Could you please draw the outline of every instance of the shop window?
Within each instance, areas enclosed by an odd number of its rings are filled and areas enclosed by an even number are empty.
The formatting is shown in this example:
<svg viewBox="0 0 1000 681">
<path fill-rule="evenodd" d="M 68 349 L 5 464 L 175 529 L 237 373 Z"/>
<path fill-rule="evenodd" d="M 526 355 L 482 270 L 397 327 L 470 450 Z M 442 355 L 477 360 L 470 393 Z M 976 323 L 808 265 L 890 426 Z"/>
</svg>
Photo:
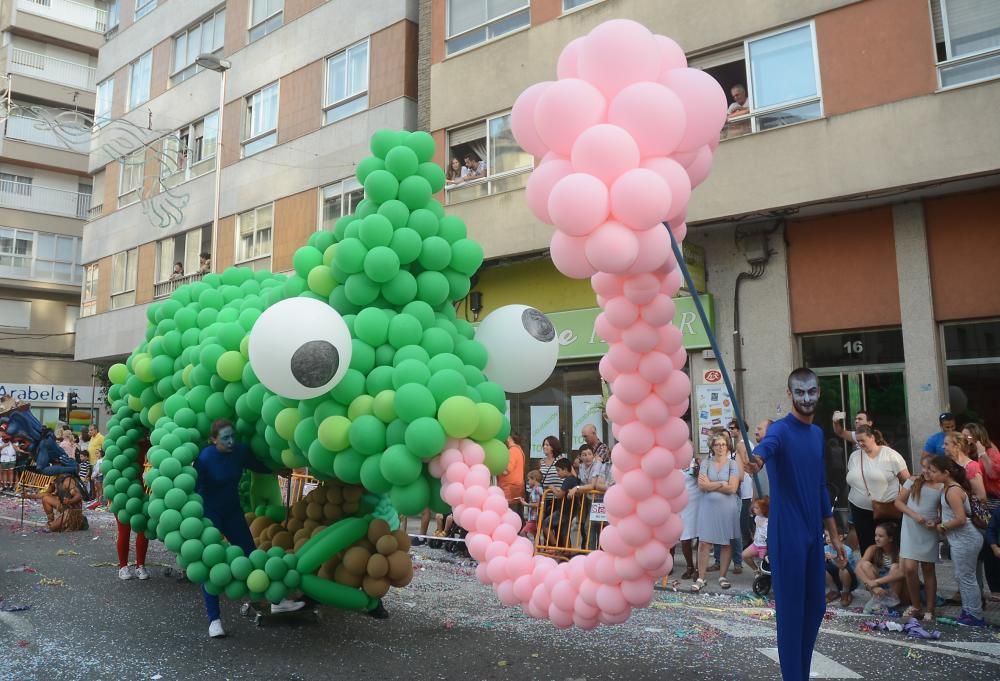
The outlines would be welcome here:
<svg viewBox="0 0 1000 681">
<path fill-rule="evenodd" d="M 1000 77 L 1000 4 L 994 0 L 930 0 L 940 85 L 944 88 Z"/>
<path fill-rule="evenodd" d="M 948 324 L 944 326 L 943 331 L 949 391 L 950 410 L 956 414 L 960 425 L 969 422 L 982 422 L 995 440 L 1000 433 L 1000 404 L 995 397 L 1000 389 L 1000 320 Z"/>
<path fill-rule="evenodd" d="M 151 51 L 146 53 L 130 64 L 129 79 L 128 108 L 129 112 L 149 100 L 151 77 L 152 56 Z"/>
<path fill-rule="evenodd" d="M 251 12 L 249 34 L 249 42 L 253 42 L 271 33 L 281 27 L 283 22 L 283 0 L 251 0 Z"/>
<path fill-rule="evenodd" d="M 718 81 L 726 93 L 730 105 L 729 118 L 722 134 L 724 139 L 792 124 L 821 117 L 822 112 L 814 29 L 812 23 L 776 33 L 748 39 L 742 43 L 691 59 L 691 67 L 702 69 Z"/>
<path fill-rule="evenodd" d="M 369 41 L 366 39 L 327 59 L 327 77 L 324 110 L 324 123 L 328 124 L 367 109 L 368 105 Z"/>
<path fill-rule="evenodd" d="M 161 181 L 165 187 L 171 187 L 215 169 L 214 161 L 218 145 L 218 112 L 214 112 L 208 116 L 165 137 L 163 143 L 163 154 L 161 158 Z"/>
<path fill-rule="evenodd" d="M 266 269 L 270 268 L 270 262 L 273 228 L 273 204 L 268 204 L 238 215 L 237 222 L 237 264 L 257 269 Z"/>
<path fill-rule="evenodd" d="M 211 226 L 205 226 L 193 230 L 157 241 L 156 246 L 156 268 L 154 282 L 154 298 L 161 298 L 170 295 L 181 285 L 201 279 L 205 273 L 201 267 L 201 254 L 211 252 Z"/>
<path fill-rule="evenodd" d="M 103 81 L 97 85 L 96 103 L 95 107 L 94 124 L 98 128 L 110 122 L 111 118 L 111 112 L 114 93 L 114 78 L 112 77 Z"/>
<path fill-rule="evenodd" d="M 322 189 L 322 211 L 321 230 L 332 231 L 337 220 L 342 216 L 352 214 L 358 205 L 364 198 L 364 189 L 355 178 L 351 177 L 327 186 Z"/>
<path fill-rule="evenodd" d="M 447 53 L 451 54 L 499 37 L 529 25 L 530 21 L 530 2 L 526 0 L 448 0 L 447 11 L 448 36 L 446 40 Z"/>
<path fill-rule="evenodd" d="M 534 165 L 534 157 L 520 148 L 515 140 L 510 127 L 510 114 L 508 113 L 448 131 L 449 158 L 446 173 L 448 180 L 446 187 L 446 200 L 448 204 L 458 203 L 489 195 L 523 188 Z M 459 168 L 455 169 L 453 163 L 457 160 Z"/>
<path fill-rule="evenodd" d="M 221 57 L 224 40 L 225 8 L 223 8 L 190 27 L 173 38 L 173 61 L 170 79 L 171 85 L 175 85 L 189 78 L 202 70 L 195 62 L 200 54 L 214 54 Z"/>
<path fill-rule="evenodd" d="M 130 250 L 117 253 L 112 256 L 112 269 L 111 303 L 112 310 L 130 306 L 135 304 L 135 294 L 137 274 L 137 249 Z"/>
<path fill-rule="evenodd" d="M 278 83 L 274 83 L 246 97 L 245 102 L 244 139 L 242 143 L 243 156 L 245 157 L 274 146 L 277 138 L 276 131 L 278 112 Z"/>
<path fill-rule="evenodd" d="M 97 290 L 99 278 L 99 266 L 96 262 L 88 265 L 84 266 L 83 283 L 81 294 L 80 317 L 85 317 L 90 316 L 96 313 L 96 306 Z"/>
</svg>

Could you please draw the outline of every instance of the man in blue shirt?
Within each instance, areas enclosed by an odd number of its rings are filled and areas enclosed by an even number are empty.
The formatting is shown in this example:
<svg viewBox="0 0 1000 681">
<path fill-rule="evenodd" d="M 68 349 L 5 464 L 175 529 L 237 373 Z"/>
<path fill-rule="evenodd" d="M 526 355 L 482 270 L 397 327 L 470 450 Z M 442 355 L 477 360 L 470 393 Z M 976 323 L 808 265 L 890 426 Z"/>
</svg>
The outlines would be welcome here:
<svg viewBox="0 0 1000 681">
<path fill-rule="evenodd" d="M 943 412 L 939 417 L 940 431 L 930 436 L 926 441 L 924 447 L 923 456 L 930 456 L 945 455 L 944 446 L 945 434 L 956 430 L 956 421 L 954 415 L 950 412 Z"/>
<path fill-rule="evenodd" d="M 789 375 L 787 392 L 792 402 L 792 411 L 784 418 L 771 424 L 752 454 L 755 463 L 766 465 L 770 487 L 770 507 L 768 533 L 768 547 L 775 595 L 779 660 L 783 681 L 805 681 L 809 679 L 812 653 L 826 607 L 825 584 L 824 527 L 829 533 L 839 566 L 847 564 L 844 548 L 832 515 L 832 508 L 826 486 L 823 431 L 812 423 L 820 394 L 818 379 L 810 369 L 798 368 Z"/>
</svg>

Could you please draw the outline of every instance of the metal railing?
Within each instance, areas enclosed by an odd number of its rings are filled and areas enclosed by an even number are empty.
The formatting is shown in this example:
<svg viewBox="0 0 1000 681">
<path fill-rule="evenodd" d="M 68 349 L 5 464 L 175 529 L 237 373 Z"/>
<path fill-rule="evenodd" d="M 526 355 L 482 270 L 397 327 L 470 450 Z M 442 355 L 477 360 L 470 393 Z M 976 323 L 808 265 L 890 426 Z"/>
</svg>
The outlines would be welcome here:
<svg viewBox="0 0 1000 681">
<path fill-rule="evenodd" d="M 34 14 L 47 17 L 60 22 L 77 26 L 103 34 L 107 29 L 107 10 L 69 0 L 18 0 L 17 5 L 18 9 Z"/>
<path fill-rule="evenodd" d="M 103 216 L 103 203 L 99 203 L 90 207 L 87 214 L 87 220 L 91 221 Z"/>
<path fill-rule="evenodd" d="M 90 91 L 96 91 L 96 68 L 19 48 L 12 47 L 8 63 L 10 72 L 44 80 L 50 81 Z"/>
<path fill-rule="evenodd" d="M 543 553 L 558 558 L 565 558 L 592 552 L 599 547 L 600 532 L 608 524 L 603 504 L 604 492 L 595 490 L 570 498 L 566 495 L 561 499 L 556 497 L 551 489 L 545 489 L 539 503 L 534 541 L 536 553 Z"/>
<path fill-rule="evenodd" d="M 5 180 L 0 182 L 0 207 L 85 219 L 89 213 L 92 195 L 25 183 Z"/>
<path fill-rule="evenodd" d="M 154 299 L 160 299 L 168 296 L 185 284 L 201 280 L 205 274 L 203 271 L 194 273 L 173 278 L 160 282 L 154 284 Z"/>
<path fill-rule="evenodd" d="M 494 174 L 490 174 L 485 177 L 469 180 L 446 186 L 446 204 L 451 205 L 491 195 L 519 189 L 525 186 L 533 168 L 529 166 Z"/>
<path fill-rule="evenodd" d="M 65 136 L 56 133 L 50 123 L 42 119 L 13 114 L 7 118 L 5 137 L 16 140 L 55 148 L 76 153 L 90 154 L 89 132 L 80 128 L 79 136 L 87 141 L 70 140 Z"/>
</svg>

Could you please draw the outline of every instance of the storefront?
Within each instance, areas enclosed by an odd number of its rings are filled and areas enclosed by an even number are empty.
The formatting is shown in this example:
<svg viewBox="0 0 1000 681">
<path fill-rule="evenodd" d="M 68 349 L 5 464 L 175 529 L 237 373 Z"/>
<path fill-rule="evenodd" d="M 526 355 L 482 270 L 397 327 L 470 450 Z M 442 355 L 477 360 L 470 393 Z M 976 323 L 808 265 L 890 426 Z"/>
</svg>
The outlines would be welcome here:
<svg viewBox="0 0 1000 681">
<path fill-rule="evenodd" d="M 69 425 L 73 430 L 78 432 L 89 425 L 93 414 L 97 416 L 105 402 L 99 390 L 95 398 L 95 390 L 90 386 L 78 386 L 39 384 L 0 383 L 0 400 L 9 397 L 31 405 L 31 411 L 42 424 L 52 428 L 65 424 Z M 71 392 L 76 394 L 76 407 L 67 414 L 67 397 Z"/>
<path fill-rule="evenodd" d="M 942 326 L 942 330 L 950 409 L 956 415 L 959 426 L 969 422 L 979 422 L 985 425 L 995 442 L 1000 438 L 1000 401 L 997 396 L 1000 389 L 1000 320 L 949 323 Z"/>
</svg>

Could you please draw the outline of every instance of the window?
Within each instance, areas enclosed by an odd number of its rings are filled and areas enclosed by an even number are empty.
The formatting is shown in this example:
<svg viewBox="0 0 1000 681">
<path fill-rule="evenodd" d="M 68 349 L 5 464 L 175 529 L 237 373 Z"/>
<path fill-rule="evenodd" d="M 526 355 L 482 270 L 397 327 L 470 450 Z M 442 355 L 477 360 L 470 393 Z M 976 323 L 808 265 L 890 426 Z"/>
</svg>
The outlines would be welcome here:
<svg viewBox="0 0 1000 681">
<path fill-rule="evenodd" d="M 84 266 L 83 283 L 81 294 L 80 316 L 84 317 L 92 315 L 96 313 L 96 302 L 99 274 L 99 266 L 96 262 L 88 265 Z"/>
<path fill-rule="evenodd" d="M 276 142 L 276 129 L 278 113 L 278 83 L 274 83 L 246 97 L 246 112 L 244 126 L 243 157 L 249 156 L 263 150 L 274 146 Z"/>
<path fill-rule="evenodd" d="M 120 4 L 119 0 L 110 0 L 107 5 L 106 36 L 110 36 L 117 32 L 120 20 Z"/>
<path fill-rule="evenodd" d="M 600 0 L 562 0 L 563 11 L 565 12 L 586 5 L 590 4 L 594 4 Z"/>
<path fill-rule="evenodd" d="M 368 108 L 369 43 L 367 39 L 327 59 L 327 79 L 324 112 L 324 123 L 331 123 Z"/>
<path fill-rule="evenodd" d="M 32 184 L 33 178 L 9 173 L 0 172 L 0 192 L 17 196 L 30 197 L 32 192 Z"/>
<path fill-rule="evenodd" d="M 530 21 L 530 0 L 448 0 L 447 8 L 448 22 L 447 53 L 451 54 L 498 37 L 529 25 Z"/>
<path fill-rule="evenodd" d="M 994 0 L 931 0 L 931 10 L 938 62 L 938 69 L 941 88 L 980 81 L 1000 76 L 1000 5 Z"/>
<path fill-rule="evenodd" d="M 163 141 L 163 154 L 161 162 L 161 180 L 164 186 L 171 187 L 193 178 L 214 170 L 216 153 L 218 146 L 218 112 L 214 112 L 208 116 L 165 137 Z"/>
<path fill-rule="evenodd" d="M 9 228 L 0 228 L 0 276 L 9 277 L 30 277 L 33 252 L 34 232 Z"/>
<path fill-rule="evenodd" d="M 337 220 L 342 216 L 351 214 L 364 197 L 364 189 L 354 177 L 327 186 L 322 189 L 322 213 L 321 230 L 332 231 Z"/>
<path fill-rule="evenodd" d="M 131 111 L 149 99 L 151 75 L 151 67 L 152 57 L 151 52 L 147 52 L 138 59 L 130 64 L 129 90 L 128 97 L 128 110 Z"/>
<path fill-rule="evenodd" d="M 446 195 L 447 203 L 457 203 L 488 195 L 521 188 L 526 184 L 529 171 L 533 168 L 534 158 L 518 146 L 510 127 L 510 114 L 508 113 L 453 130 L 448 131 L 449 165 L 446 174 L 448 180 Z M 461 167 L 457 172 L 451 168 L 452 159 L 456 159 Z"/>
<path fill-rule="evenodd" d="M 120 160 L 120 179 L 118 204 L 120 208 L 140 200 L 142 194 L 144 175 L 145 148 L 140 148 Z"/>
<path fill-rule="evenodd" d="M 135 294 L 137 271 L 137 248 L 117 253 L 112 256 L 112 279 L 111 293 L 112 309 L 117 309 L 135 304 Z"/>
<path fill-rule="evenodd" d="M 188 282 L 195 275 L 200 274 L 200 253 L 211 251 L 211 227 L 201 227 L 196 229 L 158 241 L 157 246 L 156 272 L 154 281 L 159 283 L 183 277 Z M 181 263 L 181 270 L 180 274 L 173 272 L 177 263 Z"/>
<path fill-rule="evenodd" d="M 64 323 L 64 333 L 76 333 L 77 322 L 80 316 L 81 309 L 77 306 L 66 306 L 66 315 Z"/>
<path fill-rule="evenodd" d="M 271 252 L 271 246 L 273 227 L 273 204 L 268 204 L 238 215 L 237 224 L 237 263 L 242 263 L 270 257 Z"/>
<path fill-rule="evenodd" d="M 29 329 L 31 316 L 31 301 L 4 299 L 0 299 L 0 327 L 20 329 Z"/>
<path fill-rule="evenodd" d="M 79 269 L 80 251 L 80 238 L 39 232 L 37 235 L 34 274 L 36 278 L 65 283 L 75 283 L 80 281 L 81 273 Z"/>
<path fill-rule="evenodd" d="M 111 118 L 112 105 L 114 94 L 114 78 L 110 77 L 97 85 L 96 103 L 95 105 L 94 124 L 98 128 L 110 122 Z"/>
<path fill-rule="evenodd" d="M 1000 319 L 943 325 L 946 370 L 948 379 L 950 410 L 958 416 L 959 426 L 972 421 L 982 422 L 991 433 L 1000 432 L 1000 403 L 995 398 L 1000 382 Z"/>
<path fill-rule="evenodd" d="M 224 32 L 225 10 L 222 9 L 192 26 L 174 38 L 173 47 L 173 60 L 170 79 L 171 85 L 175 85 L 189 78 L 202 70 L 195 62 L 199 55 L 208 53 L 221 55 L 224 43 Z"/>
<path fill-rule="evenodd" d="M 730 103 L 729 120 L 721 135 L 724 139 L 822 117 L 822 107 L 813 28 L 811 24 L 747 40 L 741 44 L 691 59 L 691 66 L 703 70 L 716 79 L 727 93 Z"/>
<path fill-rule="evenodd" d="M 135 0 L 135 7 L 134 18 L 136 21 L 148 14 L 154 9 L 156 8 L 157 4 L 156 0 Z"/>
<path fill-rule="evenodd" d="M 251 10 L 249 34 L 249 42 L 253 42 L 273 32 L 282 26 L 283 10 L 283 0 L 251 0 Z"/>
</svg>

